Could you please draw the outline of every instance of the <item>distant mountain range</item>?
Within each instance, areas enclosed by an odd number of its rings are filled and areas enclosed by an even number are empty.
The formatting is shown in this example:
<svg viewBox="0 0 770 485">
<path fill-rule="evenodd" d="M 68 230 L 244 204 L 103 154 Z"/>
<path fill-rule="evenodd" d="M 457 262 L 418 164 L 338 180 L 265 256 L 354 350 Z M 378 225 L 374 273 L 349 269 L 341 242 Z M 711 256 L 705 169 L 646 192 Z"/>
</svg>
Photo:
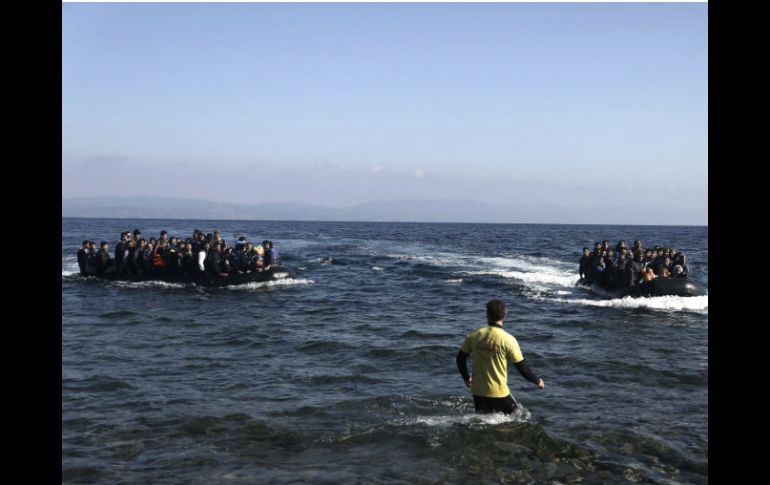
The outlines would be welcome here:
<svg viewBox="0 0 770 485">
<path fill-rule="evenodd" d="M 194 199 L 140 196 L 142 197 L 95 197 L 62 199 L 62 217 L 156 219 L 254 220 L 343 221 L 402 222 L 474 222 L 497 223 L 556 223 L 579 224 L 677 224 L 671 221 L 671 216 L 679 216 L 680 221 L 697 220 L 690 214 L 665 209 L 666 219 L 657 221 L 647 220 L 629 220 L 628 213 L 651 217 L 657 213 L 648 206 L 642 214 L 635 208 L 624 206 L 593 208 L 574 208 L 554 206 L 505 206 L 464 199 L 375 201 L 339 208 L 303 203 L 277 203 L 243 204 Z"/>
</svg>

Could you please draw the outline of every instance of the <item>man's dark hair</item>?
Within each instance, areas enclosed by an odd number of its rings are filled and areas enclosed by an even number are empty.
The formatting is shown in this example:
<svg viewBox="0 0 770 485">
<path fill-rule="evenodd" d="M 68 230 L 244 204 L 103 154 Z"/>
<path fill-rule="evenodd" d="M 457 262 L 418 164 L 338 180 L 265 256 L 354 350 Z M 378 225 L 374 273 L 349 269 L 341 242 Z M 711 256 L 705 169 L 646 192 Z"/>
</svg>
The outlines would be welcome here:
<svg viewBox="0 0 770 485">
<path fill-rule="evenodd" d="M 89 242 L 88 240 L 84 240 L 82 243 L 82 246 L 86 246 L 90 243 Z"/>
<path fill-rule="evenodd" d="M 487 317 L 488 323 L 494 323 L 503 320 L 505 316 L 505 304 L 501 300 L 495 299 L 488 302 L 486 306 Z"/>
</svg>

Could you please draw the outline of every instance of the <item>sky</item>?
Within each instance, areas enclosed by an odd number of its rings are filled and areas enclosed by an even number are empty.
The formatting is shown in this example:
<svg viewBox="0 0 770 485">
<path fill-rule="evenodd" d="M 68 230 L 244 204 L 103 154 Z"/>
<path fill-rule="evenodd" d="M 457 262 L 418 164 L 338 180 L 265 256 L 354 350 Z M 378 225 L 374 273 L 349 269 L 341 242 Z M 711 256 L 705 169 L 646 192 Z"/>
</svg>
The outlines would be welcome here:
<svg viewBox="0 0 770 485">
<path fill-rule="evenodd" d="M 689 214 L 679 224 L 707 224 L 708 131 L 707 3 L 591 4 L 122 4 L 64 3 L 62 7 L 62 197 L 111 196 L 179 196 L 240 203 L 300 202 L 340 207 L 376 200 L 425 199 L 470 199 L 501 205 L 562 206 L 596 211 L 598 224 L 612 205 L 622 205 L 631 215 L 654 205 L 666 222 L 666 206 Z"/>
</svg>

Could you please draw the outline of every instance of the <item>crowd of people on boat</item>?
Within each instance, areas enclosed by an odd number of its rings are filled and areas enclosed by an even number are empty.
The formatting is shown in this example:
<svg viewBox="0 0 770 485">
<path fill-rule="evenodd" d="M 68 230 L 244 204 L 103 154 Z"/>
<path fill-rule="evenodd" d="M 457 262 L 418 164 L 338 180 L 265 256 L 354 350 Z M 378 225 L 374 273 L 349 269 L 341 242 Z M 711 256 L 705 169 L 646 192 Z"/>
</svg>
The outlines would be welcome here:
<svg viewBox="0 0 770 485">
<path fill-rule="evenodd" d="M 593 252 L 587 247 L 583 247 L 583 253 L 579 265 L 580 283 L 595 284 L 608 289 L 629 287 L 658 278 L 690 278 L 690 272 L 686 255 L 674 248 L 657 246 L 645 249 L 639 239 L 635 241 L 633 247 L 626 247 L 625 240 L 620 240 L 613 249 L 609 247 L 607 240 L 600 242 L 595 242 Z"/>
<path fill-rule="evenodd" d="M 240 274 L 267 271 L 281 265 L 279 256 L 271 241 L 265 240 L 260 244 L 254 244 L 242 236 L 234 243 L 228 243 L 218 229 L 209 234 L 195 228 L 191 237 L 184 239 L 169 235 L 166 230 L 161 230 L 158 238 L 144 238 L 140 229 L 132 231 L 123 231 L 111 255 L 109 242 L 101 241 L 98 249 L 95 241 L 84 240 L 76 255 L 81 275 L 87 276 L 113 274 L 128 276 L 137 276 L 159 274 L 175 274 L 187 277 L 204 275 L 226 277 L 232 274 Z"/>
</svg>

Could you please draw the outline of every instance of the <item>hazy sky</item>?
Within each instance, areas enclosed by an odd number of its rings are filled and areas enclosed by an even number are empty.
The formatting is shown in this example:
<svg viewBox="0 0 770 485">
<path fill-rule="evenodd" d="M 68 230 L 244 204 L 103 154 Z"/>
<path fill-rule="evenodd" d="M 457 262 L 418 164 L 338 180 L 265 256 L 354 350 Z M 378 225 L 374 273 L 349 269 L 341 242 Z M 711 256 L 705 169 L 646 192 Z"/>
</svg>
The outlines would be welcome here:
<svg viewBox="0 0 770 485">
<path fill-rule="evenodd" d="M 183 196 L 235 202 L 294 201 L 343 206 L 371 200 L 417 198 L 462 198 L 502 204 L 544 204 L 597 208 L 618 201 L 641 209 L 651 200 L 698 214 L 682 224 L 707 223 L 707 4 L 62 4 L 63 196 L 138 195 Z"/>
</svg>

